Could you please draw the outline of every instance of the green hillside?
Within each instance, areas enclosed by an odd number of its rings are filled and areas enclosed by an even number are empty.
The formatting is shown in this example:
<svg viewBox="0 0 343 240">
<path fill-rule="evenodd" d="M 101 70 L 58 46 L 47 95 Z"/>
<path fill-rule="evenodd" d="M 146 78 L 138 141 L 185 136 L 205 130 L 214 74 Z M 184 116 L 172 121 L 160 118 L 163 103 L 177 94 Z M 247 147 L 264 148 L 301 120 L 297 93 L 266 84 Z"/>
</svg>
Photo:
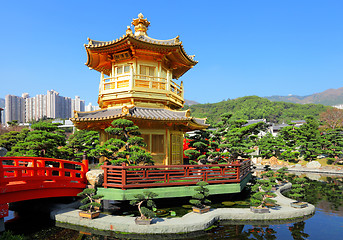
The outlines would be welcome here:
<svg viewBox="0 0 343 240">
<path fill-rule="evenodd" d="M 234 114 L 233 119 L 243 119 L 247 120 L 252 119 L 259 119 L 263 118 L 270 122 L 277 123 L 286 122 L 292 120 L 297 120 L 304 119 L 304 117 L 310 115 L 318 117 L 321 112 L 325 111 L 329 107 L 318 104 L 298 104 L 286 102 L 273 102 L 267 99 L 256 96 L 249 96 L 210 104 L 200 104 L 189 106 L 185 106 L 185 109 L 190 109 L 192 117 L 207 118 L 207 123 L 211 124 L 220 121 L 220 115 L 224 113 L 231 112 Z"/>
</svg>

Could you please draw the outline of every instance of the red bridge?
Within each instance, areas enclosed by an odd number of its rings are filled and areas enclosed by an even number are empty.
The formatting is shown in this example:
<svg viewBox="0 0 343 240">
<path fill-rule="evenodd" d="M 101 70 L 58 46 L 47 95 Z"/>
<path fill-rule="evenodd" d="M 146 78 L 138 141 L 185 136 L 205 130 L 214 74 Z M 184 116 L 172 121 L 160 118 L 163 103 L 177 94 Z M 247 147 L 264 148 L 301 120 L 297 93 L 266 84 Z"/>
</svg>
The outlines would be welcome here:
<svg viewBox="0 0 343 240">
<path fill-rule="evenodd" d="M 0 219 L 8 215 L 8 203 L 26 200 L 44 198 L 71 196 L 75 196 L 85 188 L 87 184 L 86 173 L 88 170 L 88 160 L 83 160 L 82 163 L 72 161 L 38 157 L 0 157 Z"/>
</svg>

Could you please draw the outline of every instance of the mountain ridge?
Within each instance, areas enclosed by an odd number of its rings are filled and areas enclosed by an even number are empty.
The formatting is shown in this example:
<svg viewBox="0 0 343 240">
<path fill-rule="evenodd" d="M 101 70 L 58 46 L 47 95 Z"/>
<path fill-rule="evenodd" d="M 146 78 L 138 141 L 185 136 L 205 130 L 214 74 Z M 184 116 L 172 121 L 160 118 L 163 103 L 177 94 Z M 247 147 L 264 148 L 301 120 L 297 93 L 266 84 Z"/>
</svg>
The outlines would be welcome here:
<svg viewBox="0 0 343 240">
<path fill-rule="evenodd" d="M 331 88 L 326 90 L 322 92 L 316 93 L 310 95 L 302 96 L 294 95 L 284 96 L 276 95 L 264 97 L 271 101 L 278 101 L 295 103 L 306 104 L 312 103 L 315 104 L 320 104 L 328 106 L 331 106 L 343 104 L 343 87 L 336 89 Z"/>
</svg>

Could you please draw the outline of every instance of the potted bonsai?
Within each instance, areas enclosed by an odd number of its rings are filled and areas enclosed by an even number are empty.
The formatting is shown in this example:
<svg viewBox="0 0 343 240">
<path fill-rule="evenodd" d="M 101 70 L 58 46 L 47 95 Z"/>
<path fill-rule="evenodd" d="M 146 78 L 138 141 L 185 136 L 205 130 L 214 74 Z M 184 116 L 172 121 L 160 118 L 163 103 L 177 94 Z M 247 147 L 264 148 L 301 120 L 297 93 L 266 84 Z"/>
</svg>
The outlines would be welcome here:
<svg viewBox="0 0 343 240">
<path fill-rule="evenodd" d="M 150 225 L 152 220 L 156 215 L 152 208 L 156 208 L 156 205 L 152 199 L 159 195 L 157 194 L 149 191 L 145 191 L 141 194 L 134 195 L 135 199 L 130 201 L 130 204 L 138 207 L 138 210 L 140 214 L 140 217 L 135 218 L 135 223 L 139 225 Z M 144 204 L 147 206 L 142 206 Z"/>
<path fill-rule="evenodd" d="M 210 210 L 210 206 L 206 206 L 212 202 L 206 198 L 209 196 L 209 189 L 205 187 L 206 185 L 207 187 L 208 183 L 203 181 L 201 181 L 197 183 L 197 187 L 193 190 L 197 191 L 197 193 L 191 197 L 194 198 L 189 201 L 193 206 L 193 208 L 192 206 L 193 212 L 202 214 L 207 212 Z"/>
<path fill-rule="evenodd" d="M 95 201 L 103 197 L 102 195 L 96 195 L 96 190 L 91 188 L 87 188 L 82 191 L 82 192 L 77 194 L 78 196 L 83 197 L 84 197 L 81 201 L 81 202 L 83 205 L 79 207 L 82 211 L 79 212 L 79 216 L 82 217 L 92 219 L 97 217 L 100 215 L 100 211 L 96 210 L 96 208 L 100 208 L 101 206 L 102 205 L 98 202 Z"/>
<path fill-rule="evenodd" d="M 304 178 L 297 178 L 297 177 L 293 179 L 291 191 L 290 190 L 289 196 L 292 198 L 294 198 L 298 201 L 290 203 L 291 207 L 298 208 L 303 208 L 308 206 L 308 204 L 300 200 L 304 198 L 304 191 L 305 191 L 304 187 L 306 184 L 306 179 Z"/>
<path fill-rule="evenodd" d="M 276 201 L 270 198 L 276 196 L 276 194 L 272 192 L 272 182 L 268 179 L 260 179 L 258 180 L 257 180 L 255 185 L 251 187 L 251 191 L 255 192 L 251 197 L 250 202 L 251 206 L 250 208 L 252 212 L 257 213 L 269 213 L 269 208 L 266 206 L 275 204 Z"/>
</svg>

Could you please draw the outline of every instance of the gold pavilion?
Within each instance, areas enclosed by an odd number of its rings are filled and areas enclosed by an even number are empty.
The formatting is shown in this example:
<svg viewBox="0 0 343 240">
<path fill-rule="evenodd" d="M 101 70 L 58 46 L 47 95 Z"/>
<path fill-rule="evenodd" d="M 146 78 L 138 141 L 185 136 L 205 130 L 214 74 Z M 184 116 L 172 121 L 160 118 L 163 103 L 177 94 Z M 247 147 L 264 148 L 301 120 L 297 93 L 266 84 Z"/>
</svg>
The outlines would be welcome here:
<svg viewBox="0 0 343 240">
<path fill-rule="evenodd" d="M 168 40 L 157 40 L 148 36 L 147 32 L 150 22 L 140 13 L 137 19 L 133 19 L 134 33 L 128 25 L 125 35 L 115 40 L 107 42 L 88 39 L 88 43 L 85 47 L 87 54 L 86 66 L 101 73 L 98 98 L 99 110 L 88 112 L 75 112 L 75 116 L 71 120 L 78 129 L 97 130 L 100 134 L 100 143 L 105 142 L 109 137 L 105 130 L 114 119 L 123 118 L 133 121 L 138 126 L 147 145 L 146 149 L 152 153 L 155 164 L 161 164 L 170 165 L 183 163 L 183 136 L 185 132 L 194 130 L 207 128 L 206 119 L 191 118 L 189 111 L 180 111 L 184 104 L 184 95 L 183 82 L 176 83 L 179 78 L 197 63 L 192 56 L 187 55 L 178 36 Z"/>
</svg>

